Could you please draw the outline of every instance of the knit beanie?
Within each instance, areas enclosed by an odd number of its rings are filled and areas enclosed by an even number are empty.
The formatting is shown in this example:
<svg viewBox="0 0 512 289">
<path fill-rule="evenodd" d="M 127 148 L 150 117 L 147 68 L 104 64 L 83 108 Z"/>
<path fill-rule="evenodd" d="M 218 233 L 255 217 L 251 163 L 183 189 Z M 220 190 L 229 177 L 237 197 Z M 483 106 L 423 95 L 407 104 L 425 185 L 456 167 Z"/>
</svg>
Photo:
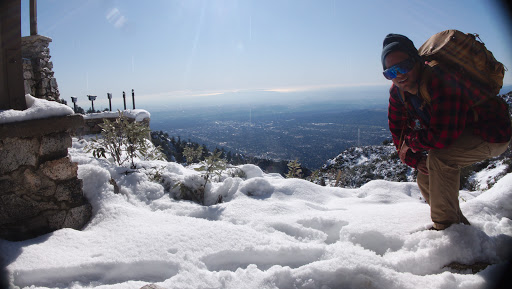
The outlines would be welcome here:
<svg viewBox="0 0 512 289">
<path fill-rule="evenodd" d="M 386 36 L 383 42 L 383 48 L 381 56 L 382 66 L 383 64 L 383 70 L 387 69 L 386 68 L 385 63 L 385 59 L 388 54 L 392 52 L 399 51 L 403 52 L 407 54 L 414 59 L 419 60 L 420 58 L 418 52 L 413 43 L 410 39 L 405 36 L 398 34 L 393 34 L 391 33 Z"/>
</svg>

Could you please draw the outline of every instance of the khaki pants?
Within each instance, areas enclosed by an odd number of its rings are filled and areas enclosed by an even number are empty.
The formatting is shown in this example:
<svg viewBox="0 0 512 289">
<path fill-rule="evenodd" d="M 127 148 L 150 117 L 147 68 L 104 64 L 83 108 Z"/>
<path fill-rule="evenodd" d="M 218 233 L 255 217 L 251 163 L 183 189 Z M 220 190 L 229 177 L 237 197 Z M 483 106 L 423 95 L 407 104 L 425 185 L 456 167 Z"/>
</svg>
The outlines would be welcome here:
<svg viewBox="0 0 512 289">
<path fill-rule="evenodd" d="M 507 150 L 509 143 L 489 143 L 483 140 L 478 136 L 473 135 L 470 129 L 466 129 L 458 139 L 451 145 L 446 148 L 430 150 L 427 159 L 427 167 L 429 171 L 429 176 L 418 172 L 417 181 L 418 185 L 423 196 L 431 208 L 431 216 L 435 229 L 444 229 L 453 224 L 461 223 L 470 224 L 460 210 L 458 197 L 460 184 L 460 169 L 464 167 L 489 158 L 498 156 Z"/>
</svg>

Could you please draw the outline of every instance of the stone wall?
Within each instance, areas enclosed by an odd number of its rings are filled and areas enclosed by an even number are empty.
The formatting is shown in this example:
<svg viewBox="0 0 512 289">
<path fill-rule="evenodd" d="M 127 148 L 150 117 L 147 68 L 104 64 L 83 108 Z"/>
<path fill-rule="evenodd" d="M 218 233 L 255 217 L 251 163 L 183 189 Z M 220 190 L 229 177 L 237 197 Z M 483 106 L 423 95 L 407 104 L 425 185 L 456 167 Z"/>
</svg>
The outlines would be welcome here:
<svg viewBox="0 0 512 289">
<path fill-rule="evenodd" d="M 72 144 L 70 131 L 82 126 L 84 122 L 81 115 L 66 116 L 4 124 L 0 124 L 0 238 L 15 241 L 32 238 L 62 228 L 69 228 L 80 229 L 88 222 L 92 215 L 92 208 L 87 199 L 83 196 L 82 185 L 82 180 L 77 178 L 77 164 L 70 161 L 67 150 Z"/>
<path fill-rule="evenodd" d="M 53 64 L 50 60 L 51 56 L 50 55 L 49 44 L 53 39 L 39 35 L 32 35 L 30 36 L 22 37 L 22 46 L 21 48 L 23 60 L 23 74 L 25 86 L 25 94 L 29 94 L 35 97 L 50 100 L 59 100 L 60 95 L 56 79 L 54 76 L 53 68 Z"/>
</svg>

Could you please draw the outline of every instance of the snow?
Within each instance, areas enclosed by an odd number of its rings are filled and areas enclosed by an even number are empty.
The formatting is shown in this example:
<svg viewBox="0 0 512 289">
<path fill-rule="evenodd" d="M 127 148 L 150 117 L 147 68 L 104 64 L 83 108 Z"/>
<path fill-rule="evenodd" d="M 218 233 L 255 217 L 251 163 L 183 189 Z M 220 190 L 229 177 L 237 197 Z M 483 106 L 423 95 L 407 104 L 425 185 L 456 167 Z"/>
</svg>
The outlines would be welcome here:
<svg viewBox="0 0 512 289">
<path fill-rule="evenodd" d="M 497 176 L 503 174 L 507 171 L 507 165 L 506 165 L 501 161 L 502 162 L 498 162 L 495 166 L 489 167 L 481 171 L 476 173 L 472 178 L 473 182 L 477 183 L 478 185 L 478 189 L 482 190 L 487 189 L 490 185 L 490 184 L 495 182 L 496 175 Z"/>
<path fill-rule="evenodd" d="M 18 242 L 0 241 L 1 255 L 6 262 L 11 285 L 22 288 L 138 288 L 153 283 L 165 288 L 406 288 L 491 288 L 506 267 L 512 252 L 512 174 L 507 174 L 488 191 L 462 192 L 461 208 L 473 226 L 454 225 L 444 231 L 425 230 L 431 225 L 429 207 L 421 198 L 416 183 L 372 181 L 357 189 L 324 187 L 299 179 L 285 179 L 275 174 L 268 175 L 253 165 L 238 166 L 245 174 L 245 179 L 226 173 L 207 186 L 207 206 L 173 198 L 172 183 L 181 182 L 191 187 L 203 180 L 198 171 L 180 164 L 160 161 L 139 161 L 137 171 L 125 175 L 127 168 L 117 167 L 104 159 L 96 159 L 84 150 L 87 140 L 73 139 L 73 146 L 69 151 L 73 161 L 79 164 L 78 175 L 83 181 L 83 190 L 93 207 L 93 217 L 83 230 L 62 229 L 31 240 Z M 459 272 L 444 266 L 453 262 L 468 264 L 485 262 L 493 264 L 479 273 Z M 121 193 L 115 194 L 111 179 L 115 180 Z M 212 205 L 219 195 L 223 196 L 223 203 Z M 154 176 L 160 176 L 160 182 L 151 181 Z"/>
<path fill-rule="evenodd" d="M 29 94 L 25 95 L 27 109 L 23 110 L 0 110 L 0 124 L 23 121 L 46 118 L 70 115 L 74 113 L 73 109 L 63 104 L 54 101 L 50 101 L 43 99 L 34 98 Z"/>
<path fill-rule="evenodd" d="M 35 98 L 28 93 L 25 97 L 27 105 L 27 109 L 23 110 L 0 110 L 0 124 L 16 122 L 53 117 L 64 116 L 74 114 L 73 109 L 66 105 L 54 101 L 50 101 L 43 99 Z M 148 111 L 141 109 L 123 110 L 124 117 L 125 116 L 139 122 L 142 121 L 146 118 L 150 119 L 150 114 Z M 114 112 L 106 111 L 108 112 L 94 113 L 84 115 L 84 119 L 106 118 L 107 117 L 115 118 L 119 116 L 119 112 Z"/>
<path fill-rule="evenodd" d="M 135 121 L 139 122 L 145 119 L 146 118 L 150 119 L 150 114 L 148 111 L 141 109 L 129 109 L 122 111 L 124 116 L 129 117 L 127 118 L 135 119 Z M 84 119 L 108 118 L 116 118 L 120 115 L 118 111 L 104 111 L 106 112 L 94 113 L 84 115 Z"/>
</svg>

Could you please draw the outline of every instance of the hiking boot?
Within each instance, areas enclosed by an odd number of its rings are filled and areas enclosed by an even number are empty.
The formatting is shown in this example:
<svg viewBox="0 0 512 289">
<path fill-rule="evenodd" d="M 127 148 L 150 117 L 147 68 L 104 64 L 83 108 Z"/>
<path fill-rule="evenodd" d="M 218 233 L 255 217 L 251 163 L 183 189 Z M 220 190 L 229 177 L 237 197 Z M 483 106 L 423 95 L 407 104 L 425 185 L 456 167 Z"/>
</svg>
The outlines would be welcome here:
<svg viewBox="0 0 512 289">
<path fill-rule="evenodd" d="M 435 224 L 428 229 L 429 230 L 441 231 L 445 229 L 446 229 L 451 226 L 451 224 L 447 225 L 437 223 L 433 223 Z M 462 221 L 458 224 L 462 224 L 470 226 L 471 225 L 468 220 L 464 217 Z"/>
<path fill-rule="evenodd" d="M 433 224 L 432 228 L 437 231 L 441 231 L 445 229 L 446 229 L 451 226 L 451 224 L 445 225 L 446 224 L 434 223 L 434 226 Z"/>
<path fill-rule="evenodd" d="M 433 226 L 430 227 L 426 230 L 435 231 L 440 231 L 443 229 L 438 229 Z"/>
<path fill-rule="evenodd" d="M 461 218 L 461 223 L 465 224 L 466 225 L 471 225 L 470 223 L 465 216 L 461 214 L 460 216 Z"/>
</svg>

